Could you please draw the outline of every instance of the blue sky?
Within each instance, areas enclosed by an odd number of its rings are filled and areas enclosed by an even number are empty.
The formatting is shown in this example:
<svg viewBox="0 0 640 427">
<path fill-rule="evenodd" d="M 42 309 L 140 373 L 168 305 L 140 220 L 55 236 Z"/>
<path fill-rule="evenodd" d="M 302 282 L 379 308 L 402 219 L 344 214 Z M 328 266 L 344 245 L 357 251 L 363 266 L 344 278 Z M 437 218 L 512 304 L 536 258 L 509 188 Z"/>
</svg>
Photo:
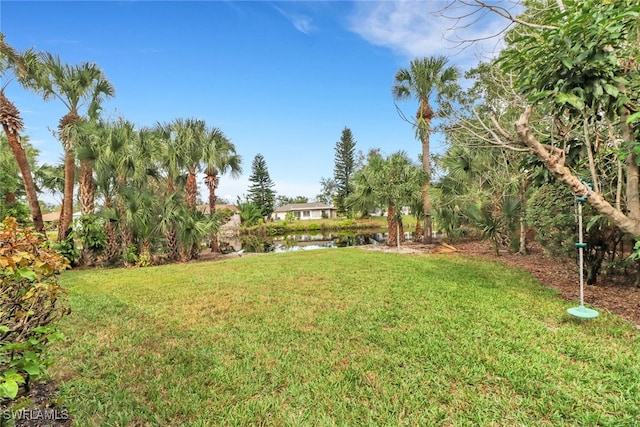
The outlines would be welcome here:
<svg viewBox="0 0 640 427">
<path fill-rule="evenodd" d="M 261 1 L 4 1 L 0 2 L 0 28 L 8 43 L 20 50 L 31 48 L 56 54 L 66 63 L 96 62 L 116 89 L 116 96 L 104 104 L 103 114 L 111 118 L 123 117 L 142 127 L 179 118 L 199 118 L 220 129 L 229 137 L 242 157 L 244 172 L 241 178 L 222 177 L 218 194 L 232 202 L 247 192 L 253 157 L 262 153 L 278 194 L 288 196 L 304 195 L 312 199 L 320 192 L 320 178 L 333 176 L 334 148 L 345 126 L 352 130 L 358 151 L 380 148 L 386 155 L 403 149 L 416 159 L 421 150 L 410 125 L 399 117 L 390 94 L 395 72 L 416 57 L 444 54 L 464 71 L 476 64 L 479 57 L 495 49 L 495 39 L 462 51 L 445 38 L 456 37 L 447 30 L 455 23 L 433 13 L 447 4 L 443 1 L 355 1 L 295 1 L 283 2 Z M 20 108 L 31 141 L 41 152 L 40 163 L 57 163 L 61 157 L 62 148 L 52 131 L 66 111 L 59 100 L 46 101 L 23 90 L 15 83 L 9 83 L 5 93 Z M 465 29 L 470 38 L 494 34 L 505 25 L 501 20 L 484 17 L 481 24 Z M 408 101 L 399 104 L 408 116 L 414 115 L 416 105 Z M 435 136 L 432 150 L 442 150 L 442 139 Z M 459 10 L 447 12 L 451 15 L 461 14 Z"/>
</svg>

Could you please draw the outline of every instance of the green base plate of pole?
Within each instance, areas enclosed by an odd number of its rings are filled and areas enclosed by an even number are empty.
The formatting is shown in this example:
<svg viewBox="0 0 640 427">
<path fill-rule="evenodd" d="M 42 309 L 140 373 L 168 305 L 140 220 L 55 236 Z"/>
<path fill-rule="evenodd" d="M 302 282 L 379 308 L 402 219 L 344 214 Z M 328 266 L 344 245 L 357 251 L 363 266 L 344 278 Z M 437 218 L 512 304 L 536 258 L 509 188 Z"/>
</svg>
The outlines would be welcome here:
<svg viewBox="0 0 640 427">
<path fill-rule="evenodd" d="M 570 308 L 567 311 L 570 315 L 578 318 L 589 319 L 595 318 L 599 315 L 598 311 L 585 307 L 582 304 L 581 306 Z"/>
</svg>

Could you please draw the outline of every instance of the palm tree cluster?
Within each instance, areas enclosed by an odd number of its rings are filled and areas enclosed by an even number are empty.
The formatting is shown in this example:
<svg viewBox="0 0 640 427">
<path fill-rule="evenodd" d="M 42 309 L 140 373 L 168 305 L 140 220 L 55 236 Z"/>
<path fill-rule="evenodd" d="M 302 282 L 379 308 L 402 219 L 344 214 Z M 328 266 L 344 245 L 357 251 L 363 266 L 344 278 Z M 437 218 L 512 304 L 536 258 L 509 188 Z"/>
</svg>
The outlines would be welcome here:
<svg viewBox="0 0 640 427">
<path fill-rule="evenodd" d="M 427 177 L 423 170 L 411 160 L 407 154 L 402 151 L 394 153 L 385 158 L 378 150 L 372 150 L 368 153 L 366 163 L 354 173 L 355 187 L 353 193 L 346 198 L 345 205 L 349 208 L 359 212 L 371 212 L 379 208 L 386 209 L 388 234 L 387 245 L 391 246 L 400 245 L 404 240 L 404 230 L 402 220 L 402 212 L 404 207 L 411 207 L 414 212 L 421 212 L 415 205 L 421 205 L 421 190 Z"/>
<path fill-rule="evenodd" d="M 241 159 L 234 146 L 220 129 L 209 126 L 201 119 L 177 119 L 167 123 L 158 123 L 151 128 L 138 128 L 124 118 L 113 121 L 103 119 L 100 114 L 102 102 L 115 94 L 114 89 L 102 71 L 96 64 L 85 62 L 78 65 L 64 64 L 57 55 L 28 51 L 20 54 L 4 41 L 4 35 L 0 34 L 0 74 L 11 73 L 22 86 L 41 95 L 44 100 L 55 99 L 63 103 L 67 111 L 58 124 L 57 135 L 64 150 L 64 181 L 63 202 L 58 231 L 58 241 L 71 245 L 74 237 L 82 242 L 82 263 L 92 263 L 99 259 L 105 262 L 133 262 L 144 264 L 163 259 L 190 259 L 199 255 L 201 241 L 210 237 L 215 248 L 215 233 L 224 214 L 216 214 L 216 191 L 220 176 L 228 172 L 234 177 L 241 173 Z M 0 92 L 0 120 L 22 176 L 35 228 L 42 232 L 43 223 L 27 152 L 20 138 L 23 126 L 19 110 L 4 96 L 4 87 Z M 198 173 L 205 174 L 204 182 L 209 192 L 208 217 L 196 205 L 198 192 L 197 177 Z M 75 185 L 78 185 L 82 217 L 71 235 Z"/>
</svg>

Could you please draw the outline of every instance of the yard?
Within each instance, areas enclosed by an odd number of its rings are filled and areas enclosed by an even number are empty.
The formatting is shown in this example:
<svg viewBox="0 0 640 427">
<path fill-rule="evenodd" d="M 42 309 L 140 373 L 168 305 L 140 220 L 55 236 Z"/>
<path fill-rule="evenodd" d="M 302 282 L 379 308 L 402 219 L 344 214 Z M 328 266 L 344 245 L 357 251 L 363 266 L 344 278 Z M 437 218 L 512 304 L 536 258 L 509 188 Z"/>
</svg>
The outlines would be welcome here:
<svg viewBox="0 0 640 427">
<path fill-rule="evenodd" d="M 568 317 L 566 309 L 576 304 L 559 298 L 556 291 L 541 286 L 532 276 L 497 263 L 461 256 L 394 254 L 347 248 L 241 257 L 217 261 L 135 269 L 69 271 L 62 276 L 61 284 L 69 288 L 73 314 L 61 323 L 69 341 L 55 347 L 57 362 L 51 371 L 59 389 L 59 400 L 68 408 L 75 425 L 471 425 L 632 425 L 640 423 L 640 334 L 632 325 L 605 311 L 594 321 L 579 321 Z"/>
</svg>

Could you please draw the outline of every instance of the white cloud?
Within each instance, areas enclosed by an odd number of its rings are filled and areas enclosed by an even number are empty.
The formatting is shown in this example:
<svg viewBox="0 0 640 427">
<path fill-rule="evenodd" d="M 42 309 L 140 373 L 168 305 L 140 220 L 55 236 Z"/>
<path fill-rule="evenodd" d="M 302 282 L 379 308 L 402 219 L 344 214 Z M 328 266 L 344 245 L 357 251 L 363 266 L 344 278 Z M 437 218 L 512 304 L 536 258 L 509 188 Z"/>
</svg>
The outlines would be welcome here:
<svg viewBox="0 0 640 427">
<path fill-rule="evenodd" d="M 300 14 L 288 13 L 278 7 L 274 8 L 281 14 L 288 20 L 289 20 L 294 27 L 299 31 L 305 34 L 308 34 L 314 30 L 313 22 L 311 18 L 305 15 Z"/>
<path fill-rule="evenodd" d="M 388 48 L 408 59 L 437 55 L 443 55 L 449 57 L 451 61 L 464 69 L 468 69 L 477 63 L 481 57 L 485 59 L 491 56 L 501 48 L 500 35 L 508 23 L 507 21 L 488 11 L 469 6 L 459 6 L 455 8 L 445 8 L 449 2 L 437 1 L 400 0 L 379 2 L 356 2 L 349 21 L 350 29 L 371 44 Z M 459 41 L 478 40 L 472 44 Z M 454 20 L 465 15 L 464 19 Z"/>
</svg>

